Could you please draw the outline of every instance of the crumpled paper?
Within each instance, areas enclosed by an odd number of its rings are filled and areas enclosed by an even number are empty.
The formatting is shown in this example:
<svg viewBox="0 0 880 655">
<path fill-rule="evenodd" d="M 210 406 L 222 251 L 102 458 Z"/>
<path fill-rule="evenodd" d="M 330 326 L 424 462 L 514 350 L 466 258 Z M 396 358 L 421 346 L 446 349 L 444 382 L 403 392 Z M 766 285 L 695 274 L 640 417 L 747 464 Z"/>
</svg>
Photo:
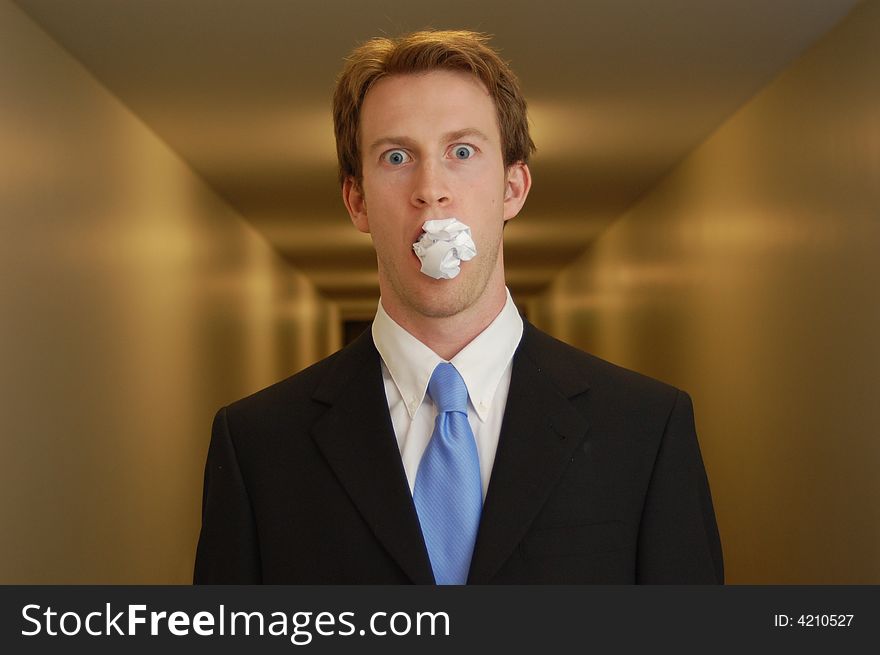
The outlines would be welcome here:
<svg viewBox="0 0 880 655">
<path fill-rule="evenodd" d="M 423 226 L 423 232 L 418 241 L 413 244 L 413 250 L 422 263 L 421 272 L 435 279 L 453 279 L 459 274 L 461 261 L 470 261 L 476 254 L 476 247 L 471 235 L 471 228 L 455 218 L 426 221 Z"/>
</svg>

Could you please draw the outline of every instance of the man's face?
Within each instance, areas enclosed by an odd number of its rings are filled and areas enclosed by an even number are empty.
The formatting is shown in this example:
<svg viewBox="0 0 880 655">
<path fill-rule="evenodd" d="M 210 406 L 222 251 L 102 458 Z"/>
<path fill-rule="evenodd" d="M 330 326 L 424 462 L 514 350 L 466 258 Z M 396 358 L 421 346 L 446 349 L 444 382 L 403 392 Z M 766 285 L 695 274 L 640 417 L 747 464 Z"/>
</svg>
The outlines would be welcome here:
<svg viewBox="0 0 880 655">
<path fill-rule="evenodd" d="M 522 163 L 505 170 L 495 106 L 485 87 L 475 76 L 463 72 L 439 70 L 426 73 L 391 76 L 379 80 L 368 93 L 361 109 L 360 142 L 363 176 L 361 188 L 349 179 L 342 192 L 353 221 L 360 231 L 370 232 L 377 255 L 380 285 L 386 309 L 393 307 L 428 317 L 451 317 L 469 308 L 479 301 L 488 287 L 504 286 L 501 240 L 503 224 L 518 213 L 528 192 L 529 172 Z M 451 280 L 436 280 L 420 272 L 421 263 L 412 249 L 425 221 L 453 217 L 470 226 L 478 253 L 472 261 L 462 263 L 460 275 Z"/>
</svg>

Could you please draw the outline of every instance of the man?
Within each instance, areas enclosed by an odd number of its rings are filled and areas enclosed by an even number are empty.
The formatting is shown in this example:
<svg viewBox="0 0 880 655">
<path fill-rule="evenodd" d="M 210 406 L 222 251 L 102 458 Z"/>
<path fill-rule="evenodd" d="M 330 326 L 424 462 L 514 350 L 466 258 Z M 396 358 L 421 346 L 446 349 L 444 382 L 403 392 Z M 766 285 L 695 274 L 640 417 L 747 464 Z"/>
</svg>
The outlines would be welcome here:
<svg viewBox="0 0 880 655">
<path fill-rule="evenodd" d="M 336 86 L 334 112 L 343 200 L 356 228 L 371 235 L 377 255 L 381 300 L 372 329 L 342 351 L 292 377 L 221 410 L 215 420 L 206 470 L 202 528 L 195 567 L 196 583 L 470 583 L 723 583 L 721 549 L 710 494 L 696 438 L 690 400 L 686 393 L 565 346 L 521 320 L 505 287 L 502 237 L 503 225 L 522 209 L 532 182 L 527 162 L 534 146 L 529 136 L 525 103 L 514 74 L 479 34 L 465 32 L 421 32 L 397 40 L 375 39 L 353 51 Z M 416 256 L 414 243 L 433 248 L 438 257 Z"/>
</svg>

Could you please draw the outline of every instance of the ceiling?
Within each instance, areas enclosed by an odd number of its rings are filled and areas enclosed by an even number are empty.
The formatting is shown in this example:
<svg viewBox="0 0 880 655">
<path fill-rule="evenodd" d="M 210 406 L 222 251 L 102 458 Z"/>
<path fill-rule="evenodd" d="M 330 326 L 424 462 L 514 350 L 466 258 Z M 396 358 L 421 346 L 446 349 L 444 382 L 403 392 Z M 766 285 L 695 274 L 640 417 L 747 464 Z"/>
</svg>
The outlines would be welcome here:
<svg viewBox="0 0 880 655">
<path fill-rule="evenodd" d="M 508 284 L 519 299 L 538 292 L 612 221 L 748 99 L 851 10 L 855 0 L 542 0 L 447 0 L 443 2 L 270 0 L 18 0 L 17 4 L 176 151 L 326 296 L 352 315 L 378 297 L 375 257 L 368 237 L 352 228 L 339 194 L 329 105 L 334 81 L 346 53 L 360 40 L 427 27 L 476 29 L 495 35 L 493 42 L 518 73 L 527 96 L 537 154 L 531 166 L 535 185 L 524 210 L 504 231 Z"/>
</svg>

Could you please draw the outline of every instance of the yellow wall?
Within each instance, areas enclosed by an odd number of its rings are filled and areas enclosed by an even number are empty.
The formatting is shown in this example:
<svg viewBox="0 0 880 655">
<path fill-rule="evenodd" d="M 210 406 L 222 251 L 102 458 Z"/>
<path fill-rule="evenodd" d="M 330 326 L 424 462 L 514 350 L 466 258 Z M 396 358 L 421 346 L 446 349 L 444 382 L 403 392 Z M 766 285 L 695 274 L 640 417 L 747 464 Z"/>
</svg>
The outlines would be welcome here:
<svg viewBox="0 0 880 655">
<path fill-rule="evenodd" d="M 289 268 L 252 229 L 149 130 L 14 6 L 0 1 L 0 393 L 2 412 L 0 453 L 0 583 L 169 583 L 190 581 L 199 518 L 202 475 L 212 416 L 216 408 L 285 376 L 333 350 L 337 337 L 333 312 L 302 275 Z"/>
<path fill-rule="evenodd" d="M 880 251 L 880 2 L 865 3 L 738 112 L 634 207 L 619 218 L 531 309 L 536 322 L 587 351 L 686 388 L 694 396 L 698 427 L 722 534 L 728 579 L 732 583 L 880 583 Z"/>
</svg>

